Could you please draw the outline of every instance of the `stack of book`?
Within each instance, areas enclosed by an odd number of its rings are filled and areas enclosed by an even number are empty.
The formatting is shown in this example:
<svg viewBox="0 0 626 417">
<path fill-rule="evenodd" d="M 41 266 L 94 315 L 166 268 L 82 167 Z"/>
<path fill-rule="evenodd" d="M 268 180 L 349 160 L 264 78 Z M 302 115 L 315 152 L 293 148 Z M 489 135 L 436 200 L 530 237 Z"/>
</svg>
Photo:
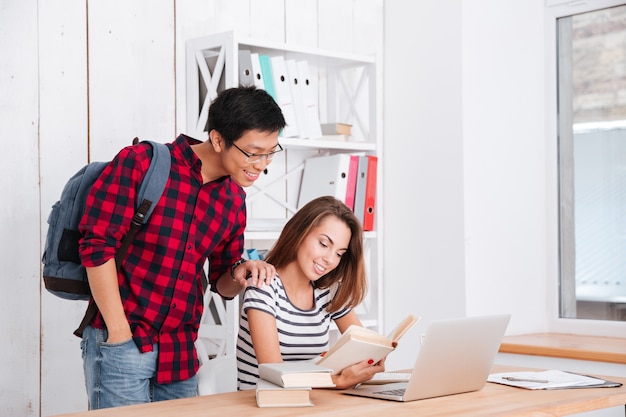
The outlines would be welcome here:
<svg viewBox="0 0 626 417">
<path fill-rule="evenodd" d="M 335 387 L 332 378 L 333 370 L 329 368 L 305 361 L 296 362 L 266 363 L 260 364 L 258 369 L 260 378 L 257 383 L 256 390 L 256 399 L 258 407 L 294 407 L 313 406 L 310 396 L 312 388 Z"/>
</svg>

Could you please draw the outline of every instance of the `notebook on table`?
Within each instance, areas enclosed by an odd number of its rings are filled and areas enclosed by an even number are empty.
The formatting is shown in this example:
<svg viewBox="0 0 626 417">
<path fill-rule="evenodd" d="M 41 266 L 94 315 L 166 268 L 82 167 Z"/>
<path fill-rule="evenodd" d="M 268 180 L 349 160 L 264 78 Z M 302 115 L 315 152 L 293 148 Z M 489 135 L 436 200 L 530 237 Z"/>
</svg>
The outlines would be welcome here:
<svg viewBox="0 0 626 417">
<path fill-rule="evenodd" d="M 399 401 L 411 401 L 481 390 L 485 385 L 510 318 L 509 314 L 449 319 L 434 321 L 428 327 L 408 382 L 404 382 L 376 385 L 362 385 L 357 388 L 343 390 L 345 394 Z"/>
</svg>

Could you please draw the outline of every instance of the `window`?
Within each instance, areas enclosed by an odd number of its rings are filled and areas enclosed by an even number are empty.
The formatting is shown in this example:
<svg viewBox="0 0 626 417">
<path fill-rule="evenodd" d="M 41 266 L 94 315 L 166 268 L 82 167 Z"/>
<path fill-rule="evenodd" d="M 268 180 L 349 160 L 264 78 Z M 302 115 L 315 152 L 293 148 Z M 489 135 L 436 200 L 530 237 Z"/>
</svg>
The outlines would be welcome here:
<svg viewBox="0 0 626 417">
<path fill-rule="evenodd" d="M 626 4 L 559 17 L 556 22 L 557 40 L 557 113 L 559 180 L 559 247 L 560 297 L 559 316 L 563 318 L 626 321 Z"/>
</svg>

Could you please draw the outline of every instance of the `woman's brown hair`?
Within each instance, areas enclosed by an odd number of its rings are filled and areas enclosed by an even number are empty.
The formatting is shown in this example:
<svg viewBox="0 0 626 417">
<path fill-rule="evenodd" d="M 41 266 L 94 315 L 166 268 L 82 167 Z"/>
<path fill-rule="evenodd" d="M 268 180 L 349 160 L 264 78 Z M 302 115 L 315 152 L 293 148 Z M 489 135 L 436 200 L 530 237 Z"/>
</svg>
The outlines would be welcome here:
<svg viewBox="0 0 626 417">
<path fill-rule="evenodd" d="M 269 252 L 265 260 L 273 265 L 278 269 L 296 260 L 297 256 L 297 251 L 303 241 L 314 228 L 318 227 L 326 217 L 333 216 L 344 222 L 351 231 L 351 237 L 347 250 L 342 256 L 338 266 L 315 282 L 315 288 L 327 288 L 338 282 L 338 289 L 336 294 L 328 307 L 329 311 L 333 312 L 345 307 L 354 308 L 363 301 L 367 291 L 367 283 L 363 251 L 363 233 L 361 224 L 353 212 L 342 202 L 331 196 L 322 196 L 311 201 L 297 211 L 284 227 L 280 236 Z"/>
</svg>

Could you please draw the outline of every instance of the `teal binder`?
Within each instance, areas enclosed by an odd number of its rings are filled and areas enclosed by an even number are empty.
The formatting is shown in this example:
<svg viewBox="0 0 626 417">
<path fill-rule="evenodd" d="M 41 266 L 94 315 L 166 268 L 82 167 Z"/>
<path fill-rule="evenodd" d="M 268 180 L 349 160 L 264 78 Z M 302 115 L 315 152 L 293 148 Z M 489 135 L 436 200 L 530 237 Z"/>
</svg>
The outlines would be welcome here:
<svg viewBox="0 0 626 417">
<path fill-rule="evenodd" d="M 272 75 L 270 56 L 261 54 L 259 56 L 259 60 L 261 68 L 261 73 L 264 84 L 264 88 L 267 93 L 276 101 L 277 101 Z"/>
</svg>

